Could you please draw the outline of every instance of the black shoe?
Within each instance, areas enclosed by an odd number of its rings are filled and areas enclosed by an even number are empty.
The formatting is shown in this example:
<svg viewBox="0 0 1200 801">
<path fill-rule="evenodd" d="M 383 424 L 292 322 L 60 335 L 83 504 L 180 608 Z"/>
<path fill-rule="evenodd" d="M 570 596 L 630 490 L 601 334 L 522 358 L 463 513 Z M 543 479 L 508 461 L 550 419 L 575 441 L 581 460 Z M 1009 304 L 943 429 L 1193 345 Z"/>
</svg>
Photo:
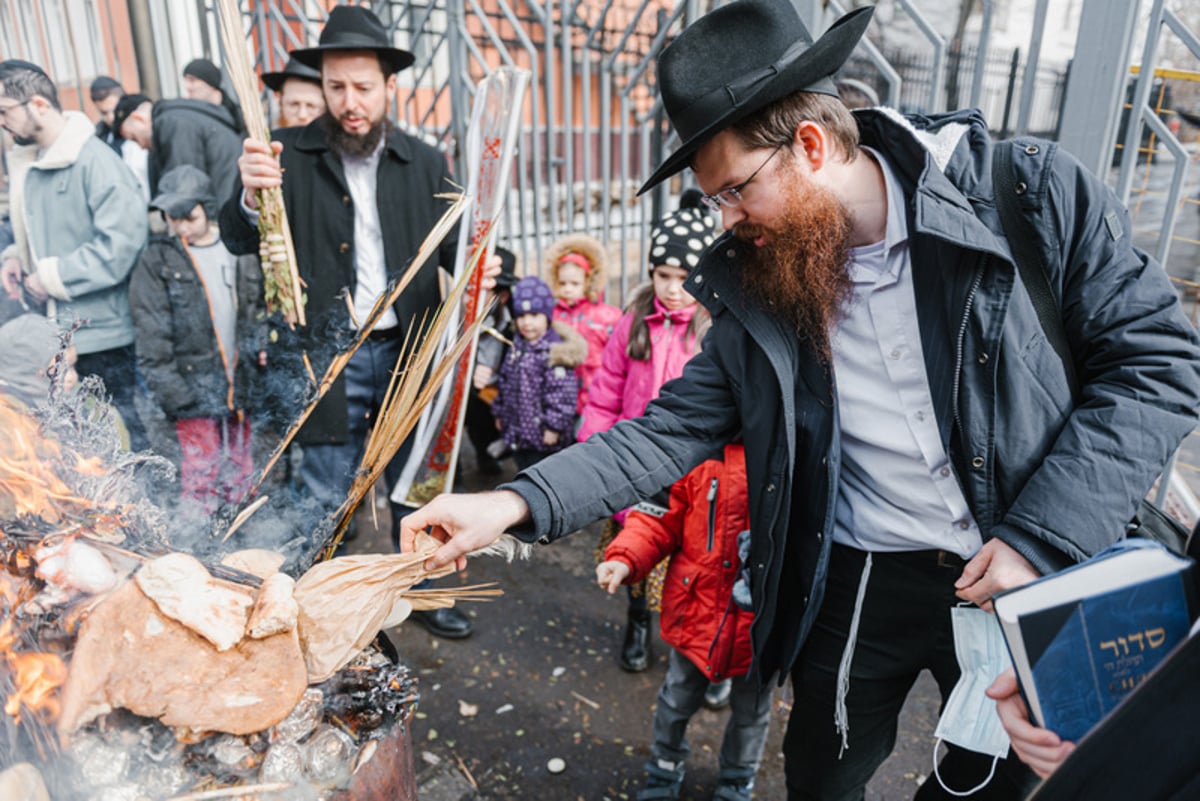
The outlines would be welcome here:
<svg viewBox="0 0 1200 801">
<path fill-rule="evenodd" d="M 409 619 L 422 625 L 433 635 L 447 639 L 462 639 L 471 635 L 473 631 L 473 624 L 466 615 L 453 607 L 420 611 L 413 611 Z"/>
<path fill-rule="evenodd" d="M 716 683 L 711 683 L 706 690 L 704 696 L 703 703 L 705 707 L 711 710 L 719 710 L 728 706 L 730 702 L 731 690 L 731 680 L 727 679 Z"/>
<path fill-rule="evenodd" d="M 649 610 L 629 610 L 628 618 L 621 655 L 619 662 L 621 668 L 629 672 L 638 672 L 645 671 L 649 665 L 648 637 L 651 616 Z"/>
</svg>

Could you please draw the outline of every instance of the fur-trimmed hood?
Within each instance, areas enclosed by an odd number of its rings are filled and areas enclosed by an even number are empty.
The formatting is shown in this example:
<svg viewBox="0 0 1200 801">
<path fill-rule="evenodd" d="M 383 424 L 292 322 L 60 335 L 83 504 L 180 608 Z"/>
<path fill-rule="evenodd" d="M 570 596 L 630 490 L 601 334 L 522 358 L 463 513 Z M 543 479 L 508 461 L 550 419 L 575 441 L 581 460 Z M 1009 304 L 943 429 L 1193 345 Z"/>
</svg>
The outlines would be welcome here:
<svg viewBox="0 0 1200 801">
<path fill-rule="evenodd" d="M 551 321 L 551 328 L 558 334 L 562 341 L 550 345 L 549 360 L 551 365 L 569 367 L 573 368 L 583 364 L 588 354 L 588 345 L 586 339 L 569 324 L 561 321 Z"/>
<path fill-rule="evenodd" d="M 559 297 L 558 264 L 562 257 L 570 253 L 579 253 L 591 264 L 591 269 L 587 274 L 585 285 L 585 297 L 593 303 L 599 302 L 604 292 L 607 280 L 607 254 L 601 242 L 588 234 L 570 234 L 559 239 L 547 248 L 544 261 L 546 279 L 555 297 Z"/>
</svg>

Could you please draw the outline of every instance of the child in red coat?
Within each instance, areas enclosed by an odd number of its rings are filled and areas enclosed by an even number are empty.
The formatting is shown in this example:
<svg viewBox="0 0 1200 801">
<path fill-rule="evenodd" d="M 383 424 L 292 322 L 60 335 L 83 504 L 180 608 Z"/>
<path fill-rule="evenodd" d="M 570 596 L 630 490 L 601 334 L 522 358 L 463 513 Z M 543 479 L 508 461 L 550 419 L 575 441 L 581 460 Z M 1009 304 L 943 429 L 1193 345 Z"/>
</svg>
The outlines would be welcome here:
<svg viewBox="0 0 1200 801">
<path fill-rule="evenodd" d="M 712 798 L 722 801 L 748 801 L 767 735 L 772 688 L 761 688 L 748 674 L 751 664 L 749 592 L 741 566 L 749 547 L 748 497 L 743 446 L 726 446 L 723 459 L 706 460 L 671 488 L 669 509 L 659 517 L 635 509 L 627 516 L 625 527 L 607 547 L 604 561 L 597 568 L 598 584 L 614 594 L 621 584 L 642 580 L 663 558 L 671 557 L 662 593 L 661 636 L 672 647 L 667 674 L 660 689 L 654 721 L 653 760 L 647 764 L 647 784 L 638 799 L 678 799 L 689 749 L 685 738 L 686 724 L 703 703 L 709 684 L 733 677 L 730 701 L 732 713 L 722 741 L 718 789 Z"/>
</svg>

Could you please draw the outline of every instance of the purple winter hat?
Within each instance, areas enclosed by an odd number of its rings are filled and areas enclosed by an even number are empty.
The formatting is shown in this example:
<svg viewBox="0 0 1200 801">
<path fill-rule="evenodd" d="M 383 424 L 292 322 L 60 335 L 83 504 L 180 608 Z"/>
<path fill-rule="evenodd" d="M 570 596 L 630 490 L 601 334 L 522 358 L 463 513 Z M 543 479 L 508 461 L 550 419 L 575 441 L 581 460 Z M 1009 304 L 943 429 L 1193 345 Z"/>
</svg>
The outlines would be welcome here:
<svg viewBox="0 0 1200 801">
<path fill-rule="evenodd" d="M 556 302 L 548 285 L 541 279 L 535 276 L 529 276 L 519 280 L 512 289 L 512 303 L 516 316 L 539 313 L 551 317 Z"/>
</svg>

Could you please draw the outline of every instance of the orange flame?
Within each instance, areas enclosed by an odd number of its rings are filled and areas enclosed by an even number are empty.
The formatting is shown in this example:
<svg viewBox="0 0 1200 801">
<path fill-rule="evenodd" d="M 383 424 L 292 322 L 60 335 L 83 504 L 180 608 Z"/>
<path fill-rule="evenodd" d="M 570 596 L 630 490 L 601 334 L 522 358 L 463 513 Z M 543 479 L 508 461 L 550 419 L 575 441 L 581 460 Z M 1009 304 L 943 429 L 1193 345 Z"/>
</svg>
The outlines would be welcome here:
<svg viewBox="0 0 1200 801">
<path fill-rule="evenodd" d="M 6 655 L 6 659 L 14 675 L 15 689 L 5 702 L 4 712 L 13 717 L 17 723 L 21 722 L 22 707 L 32 713 L 39 713 L 49 722 L 53 722 L 59 716 L 60 708 L 57 690 L 67 679 L 67 668 L 62 659 L 56 655 L 41 653 L 23 653 L 11 652 Z"/>
<path fill-rule="evenodd" d="M 53 722 L 59 715 L 60 705 L 56 690 L 67 680 L 67 668 L 62 659 L 54 654 L 12 651 L 16 639 L 11 616 L 0 623 L 0 652 L 4 652 L 4 659 L 12 676 L 15 689 L 5 700 L 4 712 L 14 718 L 16 723 L 21 723 L 22 708 L 32 713 L 40 714 L 49 722 Z"/>
<path fill-rule="evenodd" d="M 37 420 L 10 398 L 0 395 L 0 429 L 7 435 L 0 439 L 0 519 L 32 515 L 54 525 L 71 516 L 95 515 L 97 503 L 73 490 L 63 478 L 71 474 L 103 475 L 105 469 L 102 461 L 94 457 L 86 458 L 74 453 L 65 456 L 57 440 L 42 433 Z M 62 475 L 55 468 L 62 467 Z"/>
</svg>

